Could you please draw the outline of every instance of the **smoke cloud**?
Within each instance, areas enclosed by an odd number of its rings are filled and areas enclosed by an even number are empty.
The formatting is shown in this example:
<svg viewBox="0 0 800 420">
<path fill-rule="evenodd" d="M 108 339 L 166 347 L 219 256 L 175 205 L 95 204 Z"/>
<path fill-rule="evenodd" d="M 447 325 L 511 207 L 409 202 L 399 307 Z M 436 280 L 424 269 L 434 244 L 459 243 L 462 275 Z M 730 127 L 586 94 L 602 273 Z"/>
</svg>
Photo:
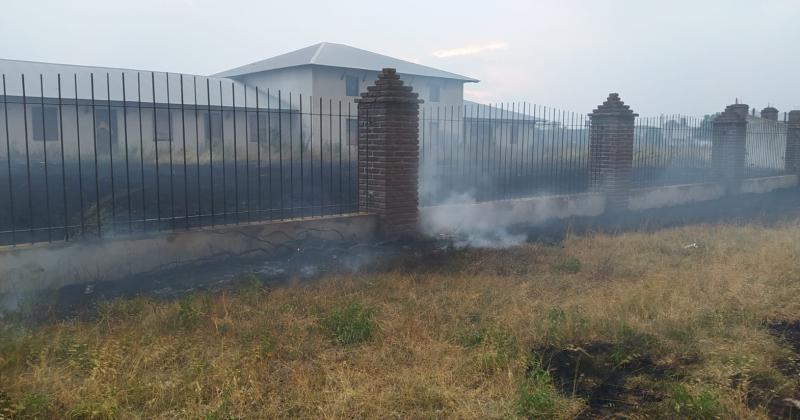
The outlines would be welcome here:
<svg viewBox="0 0 800 420">
<path fill-rule="evenodd" d="M 495 249 L 508 247 L 524 243 L 527 237 L 523 234 L 512 234 L 509 230 L 510 225 L 506 220 L 498 219 L 490 207 L 478 205 L 474 191 L 459 192 L 449 191 L 440 181 L 441 177 L 434 160 L 424 161 L 420 168 L 419 197 L 444 196 L 448 197 L 436 205 L 425 208 L 421 211 L 421 225 L 424 234 L 432 237 L 441 236 L 450 237 L 456 247 L 490 248 Z"/>
</svg>

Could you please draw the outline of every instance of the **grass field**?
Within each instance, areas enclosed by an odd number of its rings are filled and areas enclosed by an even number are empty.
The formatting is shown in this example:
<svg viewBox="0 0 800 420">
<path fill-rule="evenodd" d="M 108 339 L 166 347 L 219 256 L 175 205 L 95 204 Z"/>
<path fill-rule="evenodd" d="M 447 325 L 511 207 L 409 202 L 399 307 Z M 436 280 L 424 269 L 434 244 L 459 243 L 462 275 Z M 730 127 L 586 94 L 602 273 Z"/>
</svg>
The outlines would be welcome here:
<svg viewBox="0 0 800 420">
<path fill-rule="evenodd" d="M 269 287 L 245 275 L 239 288 L 212 294 L 196 294 L 173 302 L 142 297 L 105 302 L 86 316 L 31 324 L 10 316 L 0 323 L 0 414 L 20 418 L 482 418 L 594 418 L 623 413 L 630 418 L 800 418 L 800 240 L 800 223 L 777 226 L 694 226 L 649 233 L 572 236 L 559 245 L 531 244 L 503 251 L 441 251 L 422 257 L 410 257 L 352 275 L 327 277 L 318 281 Z"/>
</svg>

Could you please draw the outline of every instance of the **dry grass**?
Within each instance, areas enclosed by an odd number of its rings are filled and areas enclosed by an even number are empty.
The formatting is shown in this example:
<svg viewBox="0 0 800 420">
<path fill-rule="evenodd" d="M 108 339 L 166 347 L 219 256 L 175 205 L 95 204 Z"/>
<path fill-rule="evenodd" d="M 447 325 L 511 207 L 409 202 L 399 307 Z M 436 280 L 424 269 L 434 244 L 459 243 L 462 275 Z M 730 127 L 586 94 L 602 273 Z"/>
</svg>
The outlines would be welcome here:
<svg viewBox="0 0 800 420">
<path fill-rule="evenodd" d="M 647 377 L 633 374 L 626 378 L 625 387 L 655 393 L 660 397 L 625 409 L 635 416 L 767 418 L 771 402 L 799 396 L 798 379 L 780 368 L 793 352 L 764 327 L 771 320 L 800 320 L 800 224 L 779 227 L 688 227 L 654 233 L 571 237 L 561 246 L 530 245 L 502 251 L 465 251 L 398 264 L 387 272 L 327 278 L 317 282 L 264 289 L 256 282 L 222 294 L 192 296 L 172 303 L 139 298 L 104 303 L 93 321 L 63 320 L 29 328 L 5 321 L 0 346 L 0 411 L 16 417 L 131 418 L 456 418 L 571 417 L 593 413 L 585 397 L 559 392 L 537 351 L 612 342 L 621 367 L 627 360 L 646 357 L 675 374 Z"/>
</svg>

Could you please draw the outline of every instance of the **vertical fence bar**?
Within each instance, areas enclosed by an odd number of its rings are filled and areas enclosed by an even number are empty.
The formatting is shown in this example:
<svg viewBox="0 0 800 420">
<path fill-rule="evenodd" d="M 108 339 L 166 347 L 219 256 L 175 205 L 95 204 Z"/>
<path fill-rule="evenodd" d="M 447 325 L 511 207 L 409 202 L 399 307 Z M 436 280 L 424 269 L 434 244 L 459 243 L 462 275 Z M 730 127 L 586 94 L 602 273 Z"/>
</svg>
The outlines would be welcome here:
<svg viewBox="0 0 800 420">
<path fill-rule="evenodd" d="M 215 226 L 215 205 L 214 182 L 213 159 L 213 143 L 214 139 L 212 127 L 212 123 L 213 115 L 211 106 L 210 89 L 210 79 L 206 78 L 207 96 L 207 133 L 209 153 L 209 177 L 210 199 L 211 227 Z M 220 114 L 220 121 L 222 117 Z"/>
<path fill-rule="evenodd" d="M 331 212 L 334 207 L 333 200 L 333 177 L 334 179 L 333 170 L 333 164 L 334 160 L 333 155 L 333 137 L 332 104 L 332 99 L 329 99 L 328 128 L 329 135 L 328 139 L 329 147 L 329 172 L 328 205 L 328 209 L 326 209 L 326 213 Z"/>
<path fill-rule="evenodd" d="M 113 159 L 112 126 L 111 110 L 110 87 L 110 77 L 109 73 L 106 73 L 107 91 L 107 115 L 109 128 L 108 131 L 109 156 L 110 172 L 111 198 L 112 215 L 111 222 L 111 230 L 114 231 L 116 226 L 116 212 L 115 189 L 114 170 Z"/>
<path fill-rule="evenodd" d="M 235 206 L 234 208 L 236 216 L 235 218 L 236 224 L 240 224 L 240 207 L 239 192 L 238 169 L 238 151 L 237 132 L 236 109 L 236 100 L 234 84 L 232 81 L 231 85 L 232 101 L 233 136 L 234 182 L 234 192 Z"/>
<path fill-rule="evenodd" d="M 181 123 L 182 137 L 183 165 L 184 195 L 184 215 L 185 229 L 189 230 L 189 216 L 188 193 L 188 171 L 186 151 L 186 139 L 185 116 L 184 82 L 183 75 L 181 73 L 179 78 L 180 88 Z"/>
<path fill-rule="evenodd" d="M 33 215 L 32 194 L 30 154 L 30 150 L 28 129 L 27 106 L 25 79 L 24 73 L 21 77 L 22 83 L 23 109 L 23 117 L 25 141 L 26 167 L 27 174 L 28 206 L 28 228 L 31 244 L 35 243 L 34 232 L 34 220 Z"/>
<path fill-rule="evenodd" d="M 157 230 L 161 232 L 161 190 L 160 186 L 161 182 L 160 171 L 160 157 L 158 145 L 159 141 L 157 128 L 158 124 L 156 95 L 155 82 L 155 73 L 151 71 L 152 104 L 153 106 L 152 118 L 153 116 L 153 137 L 155 156 L 155 168 L 156 190 L 157 218 Z"/>
<path fill-rule="evenodd" d="M 11 241 L 12 245 L 17 245 L 16 236 L 15 204 L 14 199 L 12 171 L 12 152 L 10 144 L 10 134 L 8 116 L 8 106 L 6 80 L 6 75 L 2 74 L 3 94 L 4 121 L 6 142 L 7 158 L 8 186 L 11 223 Z"/>
<path fill-rule="evenodd" d="M 348 182 L 351 183 L 353 165 L 352 158 L 352 146 L 350 145 L 351 133 L 352 129 L 350 121 L 352 120 L 352 103 L 348 102 L 348 122 L 347 126 L 348 138 Z M 358 212 L 358 189 L 360 185 L 360 173 L 356 164 L 356 175 L 355 192 L 349 184 L 349 201 L 352 203 L 354 196 L 356 203 L 355 211 Z M 356 130 L 356 136 L 358 136 L 358 124 Z M 356 149 L 356 156 L 358 156 L 358 149 Z M 355 144 L 358 145 L 358 139 Z"/>
<path fill-rule="evenodd" d="M 77 151 L 78 175 L 79 197 L 80 225 L 81 236 L 85 234 L 85 212 L 83 188 L 82 160 L 81 153 L 80 128 L 79 105 L 77 74 L 74 74 L 75 104 Z"/>
<path fill-rule="evenodd" d="M 294 148 L 293 125 L 290 118 L 289 125 L 289 198 L 289 213 L 290 217 L 295 217 L 294 198 L 294 185 L 293 181 L 294 177 L 294 167 L 293 150 Z M 293 100 L 292 91 L 289 94 L 289 115 L 291 115 L 293 104 Z M 300 123 L 301 137 L 302 135 L 302 111 L 299 113 L 300 117 Z M 302 214 L 302 205 L 303 201 L 301 196 L 301 216 Z M 302 154 L 302 137 L 300 143 Z M 312 188 L 313 190 L 313 183 Z"/>
<path fill-rule="evenodd" d="M 49 174 L 47 154 L 47 145 L 48 139 L 46 129 L 44 95 L 43 75 L 40 72 L 40 99 L 41 113 L 42 135 L 43 154 L 45 197 L 45 205 L 47 229 L 47 234 L 48 242 L 52 242 L 52 235 L 51 212 L 50 204 L 49 181 Z"/>
<path fill-rule="evenodd" d="M 95 93 L 94 84 L 94 74 L 90 73 L 91 97 L 92 121 L 94 164 L 94 170 L 96 209 L 96 215 L 97 233 L 98 237 L 102 237 L 101 230 L 101 207 L 99 183 L 98 153 L 97 148 L 97 134 L 96 111 Z"/>
<path fill-rule="evenodd" d="M 300 123 L 299 130 L 300 144 L 301 146 L 299 151 L 300 159 L 300 214 L 301 218 L 305 216 L 306 203 L 305 190 L 305 172 L 303 140 L 303 95 L 299 93 L 299 107 Z M 309 105 L 311 109 L 308 114 L 310 123 L 309 127 L 310 131 L 309 136 L 309 142 L 313 144 L 313 97 L 309 97 Z M 312 151 L 312 157 L 310 158 L 311 166 L 311 196 L 313 197 L 314 193 L 313 172 L 313 148 Z M 293 139 L 290 134 L 290 146 Z M 294 177 L 293 170 L 290 177 Z"/>
<path fill-rule="evenodd" d="M 199 106 L 198 93 L 197 89 L 196 76 L 193 76 L 193 88 L 194 108 L 195 130 L 195 140 L 196 180 L 197 202 L 197 210 L 196 214 L 197 218 L 197 226 L 201 227 L 203 226 L 202 211 L 202 203 L 201 199 L 202 195 L 201 190 L 200 157 L 199 124 L 199 114 L 198 110 Z"/>
<path fill-rule="evenodd" d="M 272 180 L 272 173 L 273 169 L 272 162 L 272 125 L 271 118 L 272 120 L 270 91 L 268 88 L 266 93 L 267 105 L 267 134 L 268 162 L 267 166 L 268 174 L 268 187 L 269 209 L 269 220 L 273 220 L 274 203 L 273 199 Z M 279 141 L 280 143 L 280 136 Z"/>
<path fill-rule="evenodd" d="M 257 154 L 257 185 L 258 191 L 257 195 L 258 205 L 258 221 L 263 220 L 262 182 L 261 141 L 260 143 L 261 138 L 260 111 L 260 106 L 258 85 L 255 87 L 256 105 L 255 103 L 256 113 L 255 117 L 256 121 L 256 132 Z"/>
<path fill-rule="evenodd" d="M 125 73 L 122 71 L 122 99 L 124 135 L 125 155 L 126 181 L 127 199 L 128 221 L 128 229 L 130 234 L 133 230 L 132 221 L 133 217 L 132 214 L 131 193 L 130 178 L 129 155 L 128 132 L 127 113 L 127 103 L 126 86 Z"/>
<path fill-rule="evenodd" d="M 339 159 L 338 178 L 339 190 L 338 194 L 339 206 L 339 213 L 342 214 L 344 213 L 344 207 L 345 203 L 343 193 L 343 178 L 342 155 L 343 151 L 342 146 L 342 108 L 341 99 L 338 102 L 338 129 L 339 151 L 338 155 Z"/>
<path fill-rule="evenodd" d="M 284 201 L 283 178 L 283 154 L 282 119 L 282 105 L 281 92 L 279 89 L 278 94 L 278 125 L 279 133 L 278 137 L 279 147 L 279 196 L 280 194 L 279 205 L 280 208 L 279 217 L 283 219 L 284 209 Z"/>
<path fill-rule="evenodd" d="M 172 113 L 170 89 L 170 84 L 169 73 L 165 73 L 166 83 L 166 96 L 167 122 L 168 132 L 167 136 L 169 145 L 169 170 L 170 192 L 171 218 L 171 228 L 174 232 L 176 228 L 175 197 L 174 186 L 174 176 L 173 153 L 173 139 Z"/>
<path fill-rule="evenodd" d="M 251 194 L 250 173 L 249 162 L 250 164 L 249 151 L 250 136 L 249 123 L 249 116 L 247 97 L 247 86 L 243 84 L 244 117 L 245 143 L 245 183 L 246 187 L 247 213 L 247 221 L 249 224 L 252 220 L 251 207 Z"/>
<path fill-rule="evenodd" d="M 137 90 L 138 106 L 137 110 L 138 117 L 139 139 L 140 169 L 140 178 L 142 193 L 141 191 L 142 207 L 142 230 L 146 232 L 147 226 L 146 199 L 146 186 L 145 182 L 144 159 L 143 127 L 142 114 L 142 103 L 143 101 L 141 93 L 141 80 L 140 73 L 137 71 Z"/>
<path fill-rule="evenodd" d="M 63 130 L 63 112 L 62 91 L 61 76 L 59 72 L 57 76 L 58 104 L 59 112 L 58 116 L 59 120 L 59 135 L 61 160 L 62 190 L 62 200 L 64 224 L 64 239 L 65 241 L 69 240 L 68 223 L 68 206 L 66 184 L 65 154 Z"/>
<path fill-rule="evenodd" d="M 226 167 L 227 165 L 225 157 L 225 141 L 224 118 L 223 93 L 222 81 L 220 79 L 219 84 L 219 92 L 220 96 L 219 100 L 220 118 L 220 130 L 222 169 L 222 177 L 223 207 L 222 212 L 223 220 L 223 224 L 227 223 L 228 219 L 227 192 Z"/>
<path fill-rule="evenodd" d="M 319 155 L 320 171 L 319 188 L 320 192 L 319 197 L 319 214 L 321 217 L 323 213 L 324 203 L 324 194 L 323 187 L 324 189 L 323 168 L 324 165 L 323 160 L 323 131 L 324 133 L 323 124 L 323 101 L 322 97 L 319 97 L 319 131 L 318 135 L 319 139 Z M 313 142 L 311 145 L 313 152 Z"/>
</svg>

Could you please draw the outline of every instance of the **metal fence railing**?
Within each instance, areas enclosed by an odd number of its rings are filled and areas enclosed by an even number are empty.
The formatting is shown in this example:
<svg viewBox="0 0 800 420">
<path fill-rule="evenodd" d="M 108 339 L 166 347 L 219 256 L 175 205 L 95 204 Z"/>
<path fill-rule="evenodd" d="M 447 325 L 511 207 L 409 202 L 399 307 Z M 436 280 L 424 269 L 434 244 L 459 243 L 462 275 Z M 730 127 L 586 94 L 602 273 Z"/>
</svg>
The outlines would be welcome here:
<svg viewBox="0 0 800 420">
<path fill-rule="evenodd" d="M 763 177 L 783 174 L 785 170 L 785 160 L 787 127 L 786 123 L 762 118 L 748 117 L 746 136 L 746 153 L 744 173 L 745 178 Z"/>
<path fill-rule="evenodd" d="M 347 213 L 357 211 L 357 155 L 358 127 L 355 107 L 341 102 L 261 90 L 224 79 L 126 71 L 112 74 L 26 75 L 12 79 L 3 74 L 0 101 L 0 192 L 0 245 L 89 237 L 99 237 L 134 232 L 187 229 L 196 227 Z"/>
<path fill-rule="evenodd" d="M 254 88 L 229 79 L 120 70 L 110 73 L 2 75 L 0 107 L 0 245 L 147 232 L 358 212 L 359 190 L 358 150 L 359 126 L 356 106 L 348 102 Z M 497 105 L 467 104 L 422 107 L 419 116 L 419 199 L 422 206 L 585 192 L 590 188 L 590 121 L 587 115 L 524 103 Z M 676 115 L 635 120 L 632 171 L 633 187 L 644 187 L 713 181 L 712 154 L 713 115 L 699 118 Z M 748 116 L 745 177 L 771 176 L 785 172 L 786 123 Z"/>
<path fill-rule="evenodd" d="M 672 115 L 666 116 L 637 118 L 634 130 L 634 143 L 632 169 L 632 184 L 637 187 L 645 187 L 704 182 L 713 180 L 712 161 L 712 116 L 694 117 Z"/>
<path fill-rule="evenodd" d="M 421 205 L 434 205 L 457 201 L 486 201 L 549 194 L 562 194 L 586 191 L 588 187 L 589 157 L 589 127 L 587 115 L 527 104 L 482 105 L 471 104 L 462 106 L 426 106 L 420 110 L 420 171 L 419 188 Z"/>
</svg>

